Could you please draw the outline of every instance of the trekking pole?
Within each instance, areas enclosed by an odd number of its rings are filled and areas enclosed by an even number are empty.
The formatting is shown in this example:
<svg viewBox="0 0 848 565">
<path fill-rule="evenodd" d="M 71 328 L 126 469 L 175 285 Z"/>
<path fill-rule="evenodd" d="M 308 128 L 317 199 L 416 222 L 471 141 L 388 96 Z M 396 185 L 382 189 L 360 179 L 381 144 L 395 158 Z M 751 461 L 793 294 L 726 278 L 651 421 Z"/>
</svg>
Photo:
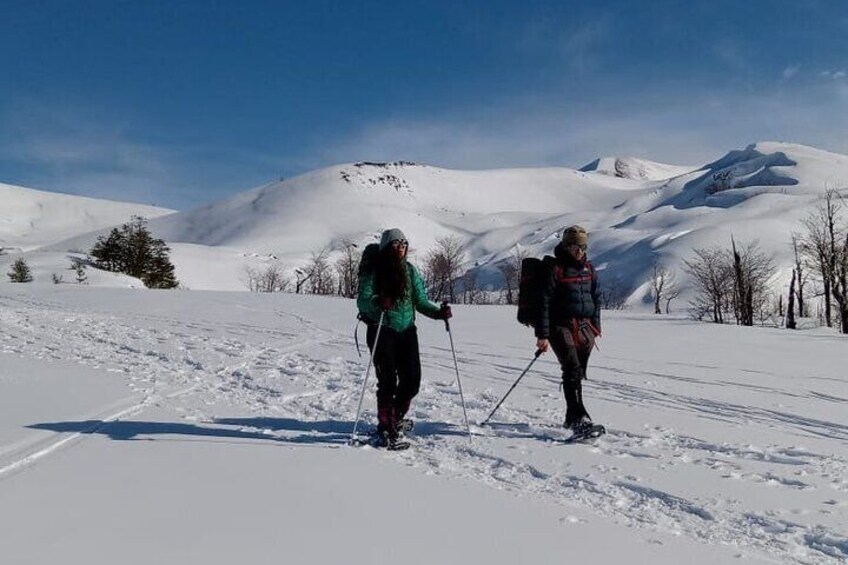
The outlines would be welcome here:
<svg viewBox="0 0 848 565">
<path fill-rule="evenodd" d="M 491 418 L 524 376 L 543 352 L 541 349 L 537 349 L 534 355 L 534 357 L 510 388 L 504 396 L 488 416 L 480 425 L 482 426 L 486 424 Z"/>
<path fill-rule="evenodd" d="M 463 392 L 454 345 L 452 334 L 450 327 L 449 321 L 446 317 L 444 321 L 446 330 L 449 336 L 452 354 L 455 367 L 456 374 L 459 392 L 463 409 L 464 417 L 469 440 L 471 440 L 471 434 Z M 447 307 L 448 303 L 447 301 L 442 303 L 442 308 Z"/>
<path fill-rule="evenodd" d="M 373 346 L 371 349 L 371 353 L 362 386 L 360 397 L 353 429 L 349 443 L 353 444 L 356 440 L 356 434 L 367 384 L 368 378 L 372 364 L 373 364 L 374 356 L 379 339 L 385 311 L 381 311 L 380 317 L 378 323 L 376 334 Z"/>
</svg>

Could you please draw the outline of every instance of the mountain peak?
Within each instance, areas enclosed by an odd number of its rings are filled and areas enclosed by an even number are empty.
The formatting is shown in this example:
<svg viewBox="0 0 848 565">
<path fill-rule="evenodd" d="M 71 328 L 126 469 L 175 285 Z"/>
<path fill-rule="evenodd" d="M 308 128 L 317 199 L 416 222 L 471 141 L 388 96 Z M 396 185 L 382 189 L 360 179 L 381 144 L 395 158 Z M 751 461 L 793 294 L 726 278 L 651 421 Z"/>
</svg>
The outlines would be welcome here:
<svg viewBox="0 0 848 565">
<path fill-rule="evenodd" d="M 605 175 L 636 180 L 665 180 L 693 171 L 697 167 L 671 165 L 633 157 L 621 156 L 610 156 L 596 159 L 578 170 L 582 172 L 592 172 Z"/>
</svg>

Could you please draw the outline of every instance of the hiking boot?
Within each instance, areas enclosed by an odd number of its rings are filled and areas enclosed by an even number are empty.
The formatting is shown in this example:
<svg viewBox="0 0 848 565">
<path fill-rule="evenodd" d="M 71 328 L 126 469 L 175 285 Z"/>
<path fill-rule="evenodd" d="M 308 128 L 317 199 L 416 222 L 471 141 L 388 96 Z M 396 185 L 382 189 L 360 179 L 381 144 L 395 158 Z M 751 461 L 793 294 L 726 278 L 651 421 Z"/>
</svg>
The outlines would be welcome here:
<svg viewBox="0 0 848 565">
<path fill-rule="evenodd" d="M 383 430 L 378 430 L 378 435 L 377 442 L 380 447 L 388 447 L 397 441 L 398 437 L 397 433 L 384 428 Z"/>
<path fill-rule="evenodd" d="M 396 427 L 398 432 L 401 436 L 413 430 L 414 426 L 413 420 L 407 418 L 403 418 L 397 422 Z"/>
<path fill-rule="evenodd" d="M 587 416 L 583 416 L 570 422 L 567 418 L 563 426 L 567 429 L 569 429 L 576 433 L 581 433 L 590 428 L 594 425 L 591 419 Z"/>
<path fill-rule="evenodd" d="M 385 430 L 379 433 L 376 445 L 381 448 L 384 448 L 390 451 L 398 451 L 407 449 L 410 447 L 410 443 L 400 438 L 397 433 L 392 433 L 387 430 Z"/>
</svg>

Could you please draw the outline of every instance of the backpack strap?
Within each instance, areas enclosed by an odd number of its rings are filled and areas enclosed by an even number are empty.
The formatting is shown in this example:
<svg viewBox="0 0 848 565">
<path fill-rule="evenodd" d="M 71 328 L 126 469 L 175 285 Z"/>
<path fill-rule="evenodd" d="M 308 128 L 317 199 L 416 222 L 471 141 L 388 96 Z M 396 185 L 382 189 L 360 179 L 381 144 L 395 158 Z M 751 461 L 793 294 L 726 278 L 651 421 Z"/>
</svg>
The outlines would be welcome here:
<svg viewBox="0 0 848 565">
<path fill-rule="evenodd" d="M 360 358 L 362 357 L 362 352 L 361 354 L 358 338 L 358 332 L 359 326 L 365 319 L 364 315 L 360 311 L 357 315 L 357 323 L 355 327 L 354 334 L 355 344 L 357 352 Z"/>
</svg>

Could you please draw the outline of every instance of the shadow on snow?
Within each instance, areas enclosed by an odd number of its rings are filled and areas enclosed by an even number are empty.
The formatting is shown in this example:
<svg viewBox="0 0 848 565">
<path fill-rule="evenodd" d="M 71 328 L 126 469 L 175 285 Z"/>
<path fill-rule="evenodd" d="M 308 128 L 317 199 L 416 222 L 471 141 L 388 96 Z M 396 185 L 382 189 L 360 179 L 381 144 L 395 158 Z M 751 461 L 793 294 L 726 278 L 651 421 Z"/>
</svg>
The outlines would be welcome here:
<svg viewBox="0 0 848 565">
<path fill-rule="evenodd" d="M 152 440 L 152 436 L 188 436 L 208 438 L 254 440 L 268 441 L 287 444 L 307 444 L 342 445 L 348 443 L 354 425 L 352 421 L 339 420 L 305 421 L 288 418 L 222 418 L 206 423 L 194 424 L 173 422 L 119 421 L 90 420 L 40 423 L 26 426 L 31 429 L 46 430 L 61 433 L 99 434 L 114 440 Z M 432 422 L 423 422 L 416 425 L 415 436 L 464 435 L 464 431 L 446 423 Z M 373 427 L 361 422 L 357 430 L 359 435 L 367 435 Z"/>
</svg>

